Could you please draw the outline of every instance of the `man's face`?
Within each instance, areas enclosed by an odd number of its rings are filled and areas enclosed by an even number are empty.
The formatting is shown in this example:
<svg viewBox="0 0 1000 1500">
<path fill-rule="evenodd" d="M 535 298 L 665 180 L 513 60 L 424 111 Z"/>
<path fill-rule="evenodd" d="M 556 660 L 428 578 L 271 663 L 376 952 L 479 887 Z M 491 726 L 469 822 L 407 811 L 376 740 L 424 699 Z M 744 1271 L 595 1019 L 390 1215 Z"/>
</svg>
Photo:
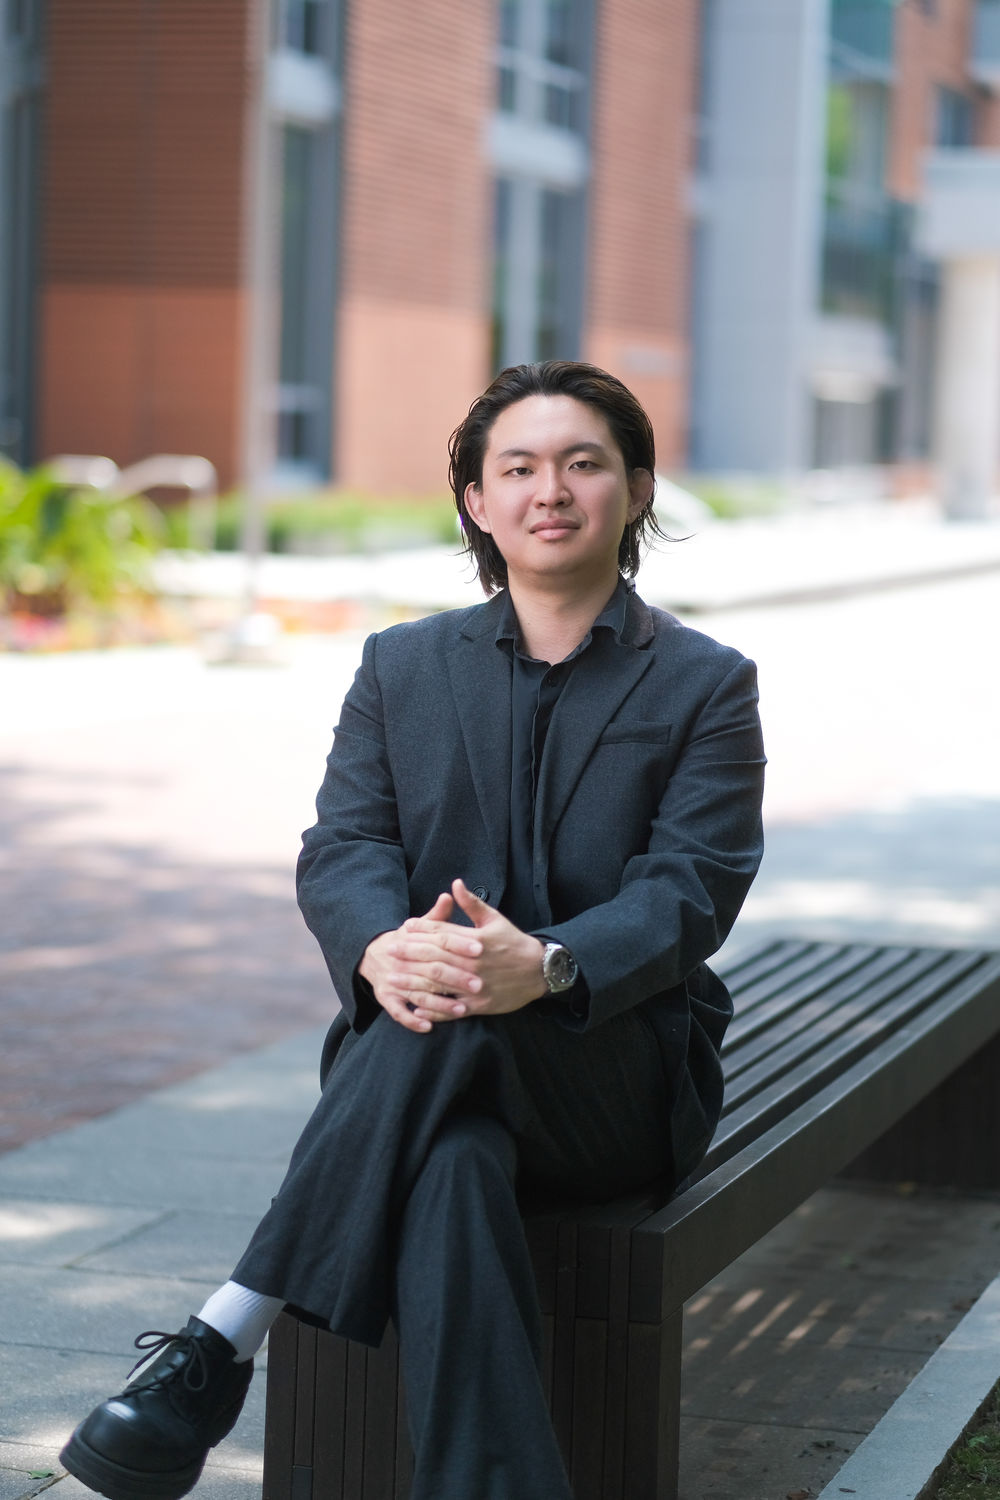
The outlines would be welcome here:
<svg viewBox="0 0 1000 1500">
<path fill-rule="evenodd" d="M 481 530 L 491 535 L 505 560 L 512 587 L 520 583 L 564 583 L 573 589 L 607 582 L 610 593 L 617 575 L 618 548 L 625 526 L 641 512 L 652 494 L 652 475 L 641 469 L 627 476 L 623 457 L 605 418 L 596 408 L 565 395 L 532 395 L 502 410 L 491 429 L 484 461 L 481 487 L 469 486 L 464 494 L 467 510 Z"/>
</svg>

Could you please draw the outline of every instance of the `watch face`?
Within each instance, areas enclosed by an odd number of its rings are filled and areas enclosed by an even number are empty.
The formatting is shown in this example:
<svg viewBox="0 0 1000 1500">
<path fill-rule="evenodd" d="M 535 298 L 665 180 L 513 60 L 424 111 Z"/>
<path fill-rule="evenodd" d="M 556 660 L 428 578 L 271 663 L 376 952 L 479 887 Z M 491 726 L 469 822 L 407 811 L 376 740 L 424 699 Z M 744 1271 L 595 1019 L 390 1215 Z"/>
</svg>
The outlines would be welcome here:
<svg viewBox="0 0 1000 1500">
<path fill-rule="evenodd" d="M 551 991 L 557 992 L 571 987 L 577 976 L 577 965 L 575 960 L 566 948 L 559 945 L 552 945 L 546 950 L 543 968 L 546 981 Z"/>
</svg>

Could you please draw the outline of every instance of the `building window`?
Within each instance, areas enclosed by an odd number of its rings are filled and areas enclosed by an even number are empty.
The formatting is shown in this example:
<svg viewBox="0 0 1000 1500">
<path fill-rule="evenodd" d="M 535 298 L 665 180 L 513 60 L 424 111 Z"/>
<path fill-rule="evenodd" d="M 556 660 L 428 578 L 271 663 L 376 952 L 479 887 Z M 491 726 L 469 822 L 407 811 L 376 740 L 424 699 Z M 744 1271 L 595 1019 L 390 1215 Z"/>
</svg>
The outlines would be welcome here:
<svg viewBox="0 0 1000 1500">
<path fill-rule="evenodd" d="M 544 123 L 580 134 L 586 130 L 590 40 L 589 0 L 501 0 L 499 11 L 499 42 L 497 54 L 498 109 L 537 123 Z"/>
<path fill-rule="evenodd" d="M 890 78 L 892 72 L 894 56 L 896 0 L 831 0 L 830 25 L 833 64 L 835 69 L 862 76 Z"/>
<path fill-rule="evenodd" d="M 541 359 L 578 357 L 582 313 L 584 234 L 589 155 L 587 143 L 593 10 L 588 0 L 501 0 L 498 8 L 497 109 L 491 134 L 491 153 L 496 176 L 494 232 L 494 275 L 492 358 L 494 368 Z"/>
<path fill-rule="evenodd" d="M 43 18 L 41 0 L 5 0 L 0 28 L 0 453 L 24 466 L 35 459 L 34 421 L 35 359 L 37 342 L 38 190 L 40 158 Z"/>
<path fill-rule="evenodd" d="M 275 9 L 269 92 L 280 183 L 280 234 L 278 359 L 277 380 L 276 482 L 313 484 L 330 476 L 332 464 L 332 398 L 340 100 L 339 77 L 341 10 L 335 0 L 280 0 Z"/>
<path fill-rule="evenodd" d="M 899 240 L 899 214 L 884 185 L 888 115 L 888 88 L 879 81 L 852 79 L 831 83 L 828 93 L 826 203 L 824 224 L 821 298 L 824 311 L 869 318 L 887 325 L 892 321 Z"/>
<path fill-rule="evenodd" d="M 339 8 L 335 0 L 275 0 L 272 12 L 272 45 L 277 50 L 285 50 L 334 62 L 338 49 Z"/>
<path fill-rule="evenodd" d="M 972 147 L 975 142 L 975 103 L 969 96 L 945 86 L 938 86 L 935 91 L 934 102 L 934 120 L 933 139 L 936 146 L 948 148 Z"/>
</svg>

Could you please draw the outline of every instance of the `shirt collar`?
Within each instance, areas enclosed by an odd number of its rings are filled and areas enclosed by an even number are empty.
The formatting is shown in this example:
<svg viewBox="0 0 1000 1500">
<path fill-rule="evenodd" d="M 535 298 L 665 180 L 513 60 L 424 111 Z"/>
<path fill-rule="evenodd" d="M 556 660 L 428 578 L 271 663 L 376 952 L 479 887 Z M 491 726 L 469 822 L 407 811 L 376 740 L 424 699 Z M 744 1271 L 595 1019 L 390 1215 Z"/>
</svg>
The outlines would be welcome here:
<svg viewBox="0 0 1000 1500">
<path fill-rule="evenodd" d="M 634 591 L 634 583 L 620 575 L 614 592 L 601 612 L 594 621 L 587 634 L 567 660 L 572 660 L 584 651 L 591 642 L 594 630 L 609 629 L 620 643 L 626 622 L 629 598 Z M 519 624 L 509 591 L 503 593 L 503 605 L 495 639 L 498 646 L 509 641 L 517 653 L 527 658 L 521 637 Z"/>
</svg>

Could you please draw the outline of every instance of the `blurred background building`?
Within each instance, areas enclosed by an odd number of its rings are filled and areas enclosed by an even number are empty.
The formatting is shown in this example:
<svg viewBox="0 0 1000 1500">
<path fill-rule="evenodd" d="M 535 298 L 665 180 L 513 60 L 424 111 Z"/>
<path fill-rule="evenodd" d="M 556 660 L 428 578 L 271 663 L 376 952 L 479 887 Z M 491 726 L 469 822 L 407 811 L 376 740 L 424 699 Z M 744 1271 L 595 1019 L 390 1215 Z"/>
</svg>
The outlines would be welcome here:
<svg viewBox="0 0 1000 1500">
<path fill-rule="evenodd" d="M 227 485 L 247 479 L 281 489 L 333 482 L 381 492 L 441 490 L 444 437 L 495 368 L 548 356 L 593 359 L 630 383 L 654 417 L 661 466 L 788 476 L 819 468 L 879 465 L 897 491 L 923 487 L 947 417 L 948 341 L 978 328 L 979 444 L 995 477 L 1000 400 L 1000 225 L 993 244 L 989 195 L 1000 213 L 1000 0 L 420 0 L 3 0 L 0 85 L 0 450 L 23 465 L 54 453 L 104 453 L 123 466 L 158 451 L 204 454 Z M 952 243 L 932 226 L 966 224 Z"/>
</svg>

